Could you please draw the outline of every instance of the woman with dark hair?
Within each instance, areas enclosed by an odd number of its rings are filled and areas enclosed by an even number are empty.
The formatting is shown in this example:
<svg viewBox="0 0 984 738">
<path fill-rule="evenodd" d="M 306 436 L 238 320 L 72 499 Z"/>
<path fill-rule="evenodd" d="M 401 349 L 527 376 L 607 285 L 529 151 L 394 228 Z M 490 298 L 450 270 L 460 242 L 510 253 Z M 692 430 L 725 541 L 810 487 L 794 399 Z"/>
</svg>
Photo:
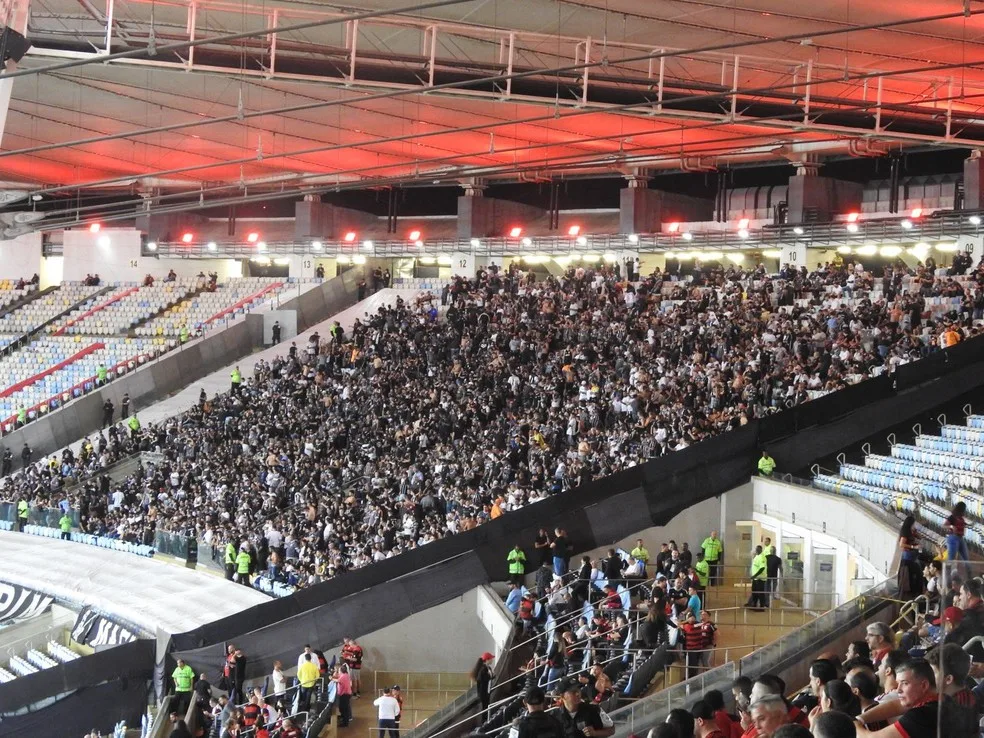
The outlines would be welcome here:
<svg viewBox="0 0 984 738">
<path fill-rule="evenodd" d="M 913 515 L 908 515 L 901 526 L 899 543 L 901 550 L 901 560 L 898 578 L 899 591 L 902 596 L 914 597 L 922 593 L 923 587 L 923 581 L 918 560 L 918 555 L 920 548 L 919 535 L 915 528 L 915 519 Z"/>
<path fill-rule="evenodd" d="M 964 536 L 966 525 L 964 517 L 966 510 L 966 504 L 960 500 L 954 507 L 950 515 L 944 523 L 943 528 L 946 533 L 947 561 L 968 561 L 969 557 L 967 545 Z"/>
<path fill-rule="evenodd" d="M 824 686 L 821 701 L 822 712 L 836 711 L 844 713 L 854 718 L 861 713 L 860 701 L 846 682 L 842 680 L 836 679 L 827 682 Z"/>
<path fill-rule="evenodd" d="M 491 663 L 494 658 L 493 654 L 486 652 L 477 661 L 471 673 L 471 679 L 475 683 L 483 714 L 487 711 L 490 703 L 491 684 L 493 676 L 491 668 Z"/>
</svg>

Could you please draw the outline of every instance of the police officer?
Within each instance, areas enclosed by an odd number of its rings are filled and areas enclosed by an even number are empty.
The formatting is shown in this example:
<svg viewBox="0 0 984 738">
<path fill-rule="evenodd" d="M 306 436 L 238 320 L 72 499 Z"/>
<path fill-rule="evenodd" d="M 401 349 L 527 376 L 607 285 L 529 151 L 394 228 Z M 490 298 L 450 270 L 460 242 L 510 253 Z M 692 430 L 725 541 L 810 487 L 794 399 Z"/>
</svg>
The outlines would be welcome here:
<svg viewBox="0 0 984 738">
<path fill-rule="evenodd" d="M 562 696 L 563 704 L 559 712 L 559 716 L 566 738 L 607 738 L 615 733 L 614 723 L 609 716 L 596 705 L 582 701 L 581 685 L 577 679 L 571 679 L 563 686 Z"/>
<path fill-rule="evenodd" d="M 275 321 L 274 325 L 272 327 L 272 343 L 277 344 L 281 341 L 281 327 L 279 321 Z"/>
<path fill-rule="evenodd" d="M 0 469 L 0 476 L 6 476 L 10 474 L 12 469 L 13 452 L 8 448 L 3 446 L 2 461 L 2 469 Z"/>
<path fill-rule="evenodd" d="M 509 732 L 509 738 L 565 738 L 565 732 L 560 720 L 545 711 L 546 703 L 545 694 L 541 688 L 534 686 L 528 690 L 523 701 L 527 709 L 527 714 L 513 722 Z"/>
</svg>

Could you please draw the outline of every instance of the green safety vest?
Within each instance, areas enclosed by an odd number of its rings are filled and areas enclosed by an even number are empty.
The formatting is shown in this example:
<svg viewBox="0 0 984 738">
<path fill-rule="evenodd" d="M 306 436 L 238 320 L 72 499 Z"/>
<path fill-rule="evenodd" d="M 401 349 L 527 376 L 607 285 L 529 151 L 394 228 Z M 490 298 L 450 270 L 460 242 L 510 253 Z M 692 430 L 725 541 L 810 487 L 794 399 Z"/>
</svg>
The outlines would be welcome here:
<svg viewBox="0 0 984 738">
<path fill-rule="evenodd" d="M 755 556 L 753 559 L 750 571 L 752 579 L 757 580 L 762 580 L 766 579 L 766 555 L 763 553 Z"/>
<path fill-rule="evenodd" d="M 244 551 L 240 551 L 236 558 L 237 572 L 242 575 L 249 573 L 251 558 L 249 554 Z"/>
<path fill-rule="evenodd" d="M 710 563 L 715 563 L 719 559 L 723 546 L 721 539 L 708 537 L 703 542 L 701 546 L 705 556 L 705 560 Z"/>
<path fill-rule="evenodd" d="M 649 558 L 649 554 L 648 550 L 644 547 L 637 547 L 632 549 L 630 555 L 637 560 L 641 561 L 644 565 L 648 563 Z"/>
<path fill-rule="evenodd" d="M 510 551 L 507 557 L 507 561 L 509 564 L 509 574 L 523 574 L 525 571 L 525 554 L 521 551 L 514 550 Z"/>
<path fill-rule="evenodd" d="M 235 546 L 231 543 L 227 543 L 225 551 L 225 563 L 230 565 L 235 564 L 236 558 L 236 550 Z"/>
<path fill-rule="evenodd" d="M 26 423 L 27 417 L 27 412 L 25 408 L 18 409 L 17 421 L 23 424 Z"/>
<path fill-rule="evenodd" d="M 771 476 L 776 465 L 774 460 L 770 457 L 763 457 L 759 459 L 757 467 L 761 475 L 766 476 Z"/>
<path fill-rule="evenodd" d="M 72 527 L 72 519 L 67 515 L 69 514 L 64 514 L 59 521 L 59 526 L 62 532 L 70 532 Z"/>
<path fill-rule="evenodd" d="M 186 664 L 182 667 L 176 667 L 172 674 L 175 684 L 175 692 L 191 692 L 193 685 L 195 675 L 193 669 Z"/>
<path fill-rule="evenodd" d="M 236 368 L 231 374 L 231 379 L 233 384 L 240 384 L 242 380 L 241 372 Z"/>
<path fill-rule="evenodd" d="M 180 343 L 188 342 L 187 341 L 189 337 L 189 332 L 187 326 L 182 326 L 180 333 Z"/>
<path fill-rule="evenodd" d="M 133 431 L 137 431 L 140 427 L 140 423 L 137 417 L 134 415 L 129 419 L 128 423 L 128 427 Z"/>
<path fill-rule="evenodd" d="M 108 373 L 106 368 L 103 366 L 99 366 L 97 369 L 97 379 L 100 381 L 105 381 Z"/>
<path fill-rule="evenodd" d="M 18 503 L 18 517 L 25 520 L 29 517 L 29 508 L 28 503 L 24 500 L 20 500 Z"/>
<path fill-rule="evenodd" d="M 694 564 L 694 568 L 697 574 L 698 580 L 701 587 L 706 587 L 708 582 L 709 572 L 709 563 L 704 559 L 703 561 L 698 561 Z"/>
</svg>

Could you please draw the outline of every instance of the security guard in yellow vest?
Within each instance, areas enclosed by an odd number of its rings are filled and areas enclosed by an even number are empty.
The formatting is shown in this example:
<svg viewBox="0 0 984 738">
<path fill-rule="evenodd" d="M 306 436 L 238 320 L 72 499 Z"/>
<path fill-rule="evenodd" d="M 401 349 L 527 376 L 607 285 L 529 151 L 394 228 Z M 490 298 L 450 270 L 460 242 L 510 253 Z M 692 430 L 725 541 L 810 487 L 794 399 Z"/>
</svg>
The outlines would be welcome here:
<svg viewBox="0 0 984 738">
<path fill-rule="evenodd" d="M 755 552 L 750 569 L 751 583 L 751 597 L 746 606 L 757 610 L 768 608 L 769 605 L 767 587 L 767 561 L 761 545 L 756 547 Z"/>
<path fill-rule="evenodd" d="M 763 450 L 762 455 L 758 462 L 757 467 L 760 475 L 767 477 L 772 476 L 776 464 L 774 460 L 768 453 L 769 452 Z"/>
<path fill-rule="evenodd" d="M 236 556 L 237 554 L 235 545 L 232 541 L 228 541 L 225 547 L 225 569 L 226 579 L 232 581 L 235 573 Z"/>
<path fill-rule="evenodd" d="M 20 499 L 17 507 L 18 527 L 19 532 L 23 532 L 28 521 L 29 513 L 29 505 L 25 499 Z"/>
<path fill-rule="evenodd" d="M 236 558 L 236 577 L 238 582 L 247 586 L 250 586 L 249 574 L 252 560 L 250 555 L 246 549 L 246 544 L 242 544 L 239 552 Z"/>
<path fill-rule="evenodd" d="M 234 368 L 231 374 L 231 390 L 233 394 L 238 394 L 242 380 L 242 375 L 240 370 L 238 366 Z"/>
</svg>

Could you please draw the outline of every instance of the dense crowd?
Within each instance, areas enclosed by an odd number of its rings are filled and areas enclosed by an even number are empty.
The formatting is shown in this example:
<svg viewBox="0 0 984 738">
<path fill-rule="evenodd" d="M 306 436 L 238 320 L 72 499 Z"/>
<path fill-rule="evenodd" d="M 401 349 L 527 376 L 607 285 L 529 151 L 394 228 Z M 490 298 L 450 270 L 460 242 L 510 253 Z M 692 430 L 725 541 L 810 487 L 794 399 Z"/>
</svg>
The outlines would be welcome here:
<svg viewBox="0 0 984 738">
<path fill-rule="evenodd" d="M 250 377 L 235 372 L 232 391 L 201 401 L 182 415 L 145 428 L 114 426 L 60 459 L 43 460 L 3 481 L 3 498 L 77 509 L 86 531 L 151 543 L 156 530 L 194 534 L 221 549 L 230 574 L 265 572 L 301 587 L 484 523 L 493 517 L 703 439 L 915 359 L 978 332 L 973 320 L 984 312 L 983 271 L 963 280 L 892 265 L 878 278 L 851 264 L 767 274 L 764 267 L 697 267 L 690 281 L 676 281 L 658 271 L 637 283 L 623 282 L 613 267 L 571 268 L 561 277 L 536 278 L 517 269 L 480 271 L 474 280 L 455 279 L 443 299 L 428 295 L 365 315 L 348 334 L 336 322 L 329 334 L 255 365 Z M 161 452 L 164 460 L 115 483 L 99 473 L 109 462 L 138 450 Z M 928 319 L 927 299 L 937 296 L 960 297 L 960 309 Z M 66 479 L 89 479 L 65 495 Z"/>
</svg>

